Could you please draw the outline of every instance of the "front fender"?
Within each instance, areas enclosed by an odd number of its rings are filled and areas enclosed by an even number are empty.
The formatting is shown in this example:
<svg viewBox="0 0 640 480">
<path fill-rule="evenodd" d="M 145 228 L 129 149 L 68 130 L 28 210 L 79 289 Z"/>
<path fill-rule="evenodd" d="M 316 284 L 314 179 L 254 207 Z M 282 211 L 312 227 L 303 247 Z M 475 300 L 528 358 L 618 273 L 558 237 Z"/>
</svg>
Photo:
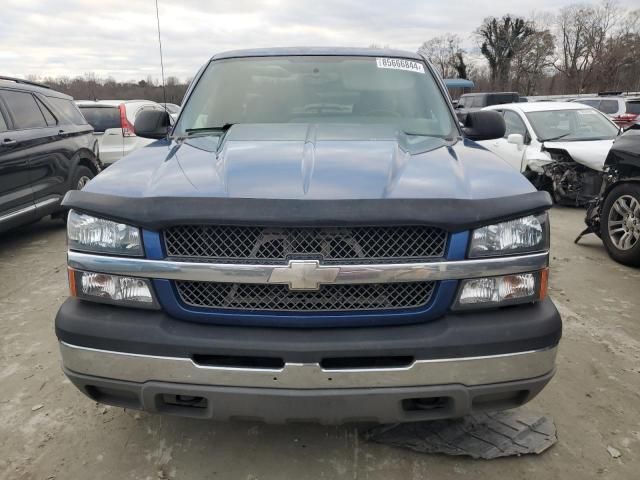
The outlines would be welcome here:
<svg viewBox="0 0 640 480">
<path fill-rule="evenodd" d="M 538 151 L 530 154 L 527 151 L 525 154 L 525 167 L 529 166 L 529 169 L 539 174 L 544 174 L 544 167 L 548 165 L 554 161 L 551 157 L 547 152 Z"/>
</svg>

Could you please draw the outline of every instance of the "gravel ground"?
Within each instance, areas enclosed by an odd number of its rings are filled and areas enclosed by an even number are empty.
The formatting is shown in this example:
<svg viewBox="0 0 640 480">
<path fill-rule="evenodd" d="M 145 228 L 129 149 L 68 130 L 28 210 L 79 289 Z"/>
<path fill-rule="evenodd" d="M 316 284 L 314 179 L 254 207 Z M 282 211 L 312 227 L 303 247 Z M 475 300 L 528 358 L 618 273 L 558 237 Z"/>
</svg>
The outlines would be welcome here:
<svg viewBox="0 0 640 480">
<path fill-rule="evenodd" d="M 582 210 L 556 208 L 553 212 L 551 293 L 563 315 L 565 330 L 558 360 L 558 374 L 545 391 L 525 408 L 553 416 L 559 432 L 559 443 L 543 455 L 485 461 L 417 453 L 363 442 L 355 427 L 323 427 L 315 425 L 270 426 L 246 423 L 217 423 L 157 416 L 98 405 L 80 394 L 61 373 L 53 322 L 55 312 L 67 294 L 64 229 L 60 222 L 46 220 L 0 237 L 0 479 L 228 479 L 419 479 L 574 478 L 625 479 L 640 478 L 640 272 L 611 262 L 597 238 L 590 236 L 577 247 L 571 243 L 582 227 Z M 607 447 L 613 447 L 622 455 L 614 459 Z"/>
</svg>

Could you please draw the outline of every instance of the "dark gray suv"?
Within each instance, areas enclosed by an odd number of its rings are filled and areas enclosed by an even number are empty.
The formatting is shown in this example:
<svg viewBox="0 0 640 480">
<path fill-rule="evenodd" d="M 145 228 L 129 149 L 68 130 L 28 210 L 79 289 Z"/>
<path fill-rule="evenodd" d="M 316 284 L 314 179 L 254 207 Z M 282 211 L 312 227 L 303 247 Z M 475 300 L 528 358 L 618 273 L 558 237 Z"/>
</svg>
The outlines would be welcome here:
<svg viewBox="0 0 640 480">
<path fill-rule="evenodd" d="M 62 216 L 61 201 L 67 191 L 81 188 L 100 171 L 97 140 L 91 135 L 93 131 L 75 105 L 72 98 L 42 85 L 8 77 L 0 77 L 0 233 L 21 224 L 29 223 L 50 214 Z"/>
</svg>

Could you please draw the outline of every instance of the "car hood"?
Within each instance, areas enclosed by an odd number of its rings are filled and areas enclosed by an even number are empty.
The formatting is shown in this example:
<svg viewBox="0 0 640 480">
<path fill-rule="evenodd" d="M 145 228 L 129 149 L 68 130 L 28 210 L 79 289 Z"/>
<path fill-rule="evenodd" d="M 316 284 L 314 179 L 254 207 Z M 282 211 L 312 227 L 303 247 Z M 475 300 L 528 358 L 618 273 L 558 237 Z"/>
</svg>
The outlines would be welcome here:
<svg viewBox="0 0 640 480">
<path fill-rule="evenodd" d="M 89 192 L 130 197 L 216 197 L 282 199 L 368 199 L 391 198 L 443 198 L 482 199 L 516 195 L 535 191 L 530 183 L 501 159 L 473 142 L 407 135 L 388 125 L 310 125 L 306 124 L 260 125 L 235 125 L 224 135 L 216 134 L 189 138 L 183 141 L 168 140 L 158 141 L 126 157 L 100 174 L 84 188 Z"/>
<path fill-rule="evenodd" d="M 558 149 L 565 150 L 571 157 L 575 161 L 590 168 L 598 171 L 602 171 L 609 151 L 613 145 L 614 139 L 609 140 L 579 141 L 555 142 L 545 142 L 544 144 L 546 149 Z"/>
</svg>

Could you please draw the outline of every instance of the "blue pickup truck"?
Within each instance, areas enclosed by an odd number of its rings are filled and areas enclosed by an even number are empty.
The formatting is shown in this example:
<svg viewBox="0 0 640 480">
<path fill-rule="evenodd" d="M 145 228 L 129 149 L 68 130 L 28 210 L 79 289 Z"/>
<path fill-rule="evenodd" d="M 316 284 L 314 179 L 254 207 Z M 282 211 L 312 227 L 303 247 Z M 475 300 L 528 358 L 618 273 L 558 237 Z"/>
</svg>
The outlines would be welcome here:
<svg viewBox="0 0 640 480">
<path fill-rule="evenodd" d="M 505 124 L 498 112 L 473 112 L 459 125 L 443 82 L 425 59 L 414 53 L 384 49 L 287 48 L 234 51 L 216 55 L 195 75 L 175 126 L 170 126 L 167 112 L 151 111 L 140 115 L 134 127 L 138 135 L 159 140 L 118 162 L 63 200 L 68 210 L 68 269 L 71 295 L 59 309 L 55 322 L 65 375 L 94 401 L 155 412 L 201 418 L 338 423 L 354 421 L 403 422 L 455 417 L 474 411 L 514 408 L 534 398 L 552 378 L 562 326 L 560 316 L 547 294 L 549 247 L 548 193 L 536 191 L 524 177 L 474 141 L 503 136 Z"/>
</svg>

